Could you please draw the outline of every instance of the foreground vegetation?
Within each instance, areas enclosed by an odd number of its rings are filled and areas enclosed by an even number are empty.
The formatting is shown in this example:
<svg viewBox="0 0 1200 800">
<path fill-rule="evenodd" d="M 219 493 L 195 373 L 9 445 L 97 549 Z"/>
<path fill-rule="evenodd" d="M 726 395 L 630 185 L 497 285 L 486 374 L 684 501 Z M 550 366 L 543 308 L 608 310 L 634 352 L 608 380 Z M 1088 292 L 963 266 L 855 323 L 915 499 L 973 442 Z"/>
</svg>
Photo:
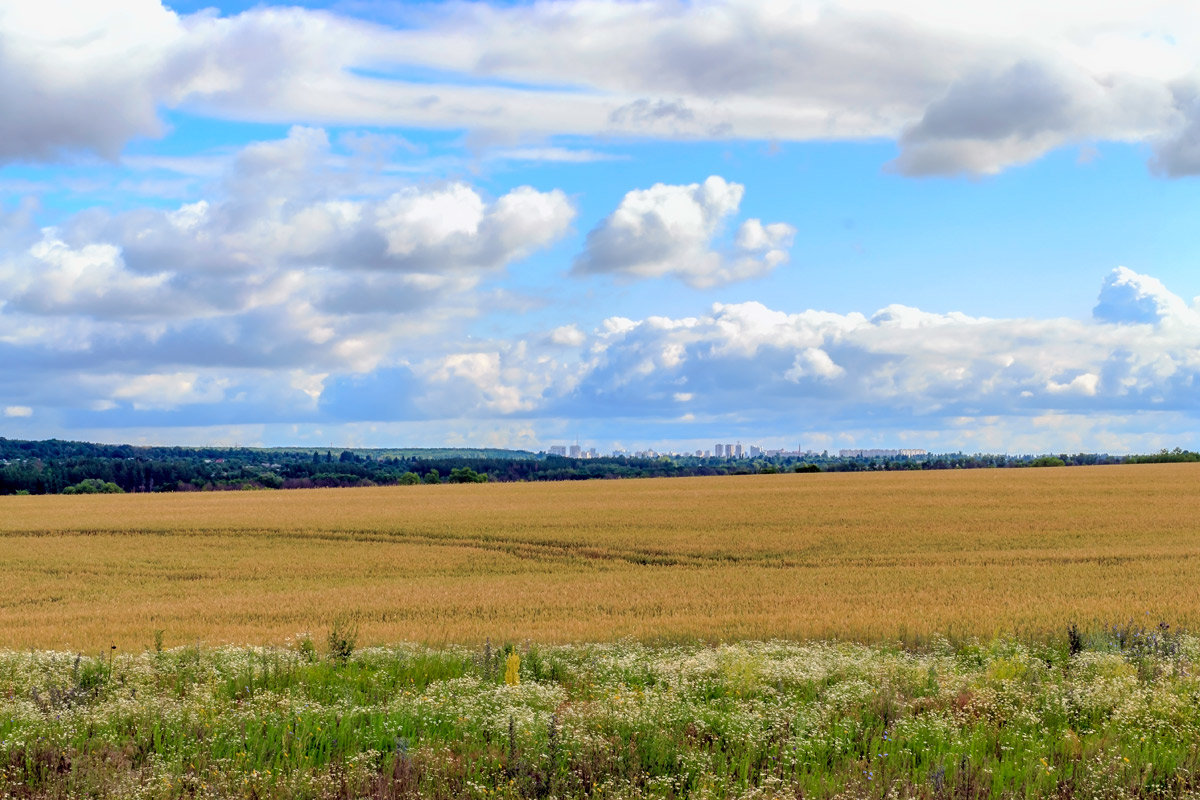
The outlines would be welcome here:
<svg viewBox="0 0 1200 800">
<path fill-rule="evenodd" d="M 1087 623 L 1149 614 L 1195 630 L 1200 623 L 1200 525 L 1200 464 L 1164 464 L 1063 469 L 756 476 L 541 484 L 474 484 L 271 493 L 260 492 L 22 497 L 0 497 L 0 647 L 95 651 L 115 643 L 122 652 L 148 647 L 160 628 L 167 648 L 187 644 L 277 644 L 298 630 L 322 630 L 338 615 L 357 618 L 363 644 L 400 641 L 478 645 L 501 629 L 516 640 L 558 643 L 634 638 L 646 642 L 784 638 L 922 642 L 937 632 L 953 636 L 1036 635 L 1061 631 L 1064 619 Z"/>
<path fill-rule="evenodd" d="M 626 643 L 517 648 L 519 667 L 499 649 L 353 648 L 353 636 L 334 630 L 329 653 L 318 654 L 308 638 L 273 648 L 183 648 L 92 657 L 41 651 L 0 653 L 0 793 L 15 797 L 188 798 L 763 798 L 1200 797 L 1200 681 L 1194 672 L 1200 640 L 1166 629 L 1127 625 L 1037 644 L 1002 638 L 985 644 L 934 639 L 922 653 L 885 645 L 765 642 L 657 647 Z"/>
</svg>

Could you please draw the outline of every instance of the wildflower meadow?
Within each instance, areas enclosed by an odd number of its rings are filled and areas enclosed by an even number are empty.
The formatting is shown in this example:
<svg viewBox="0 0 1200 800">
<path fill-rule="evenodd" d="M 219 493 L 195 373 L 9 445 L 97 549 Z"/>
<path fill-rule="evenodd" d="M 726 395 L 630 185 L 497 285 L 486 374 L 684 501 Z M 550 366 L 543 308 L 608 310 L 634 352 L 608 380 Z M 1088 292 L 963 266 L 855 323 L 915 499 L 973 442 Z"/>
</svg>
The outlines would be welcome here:
<svg viewBox="0 0 1200 800">
<path fill-rule="evenodd" d="M 185 647 L 90 656 L 37 650 L 0 652 L 0 795 L 16 798 L 715 798 L 1200 797 L 1200 678 L 1194 672 L 1200 640 L 1167 627 L 1126 624 L 1049 641 L 932 639 L 920 652 L 894 645 L 779 641 L 651 646 L 630 641 L 545 647 L 522 643 L 478 648 L 372 647 L 336 654 L 303 635 L 276 647 Z"/>
</svg>

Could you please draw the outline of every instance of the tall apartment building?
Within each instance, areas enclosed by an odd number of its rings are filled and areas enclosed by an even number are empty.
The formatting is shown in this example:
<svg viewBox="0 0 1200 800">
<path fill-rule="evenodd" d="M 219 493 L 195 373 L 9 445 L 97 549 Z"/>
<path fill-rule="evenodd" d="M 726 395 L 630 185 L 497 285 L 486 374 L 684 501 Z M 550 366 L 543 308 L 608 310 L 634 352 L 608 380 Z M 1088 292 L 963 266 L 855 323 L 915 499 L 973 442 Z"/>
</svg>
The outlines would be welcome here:
<svg viewBox="0 0 1200 800">
<path fill-rule="evenodd" d="M 550 455 L 565 456 L 567 455 L 567 450 L 566 446 L 558 445 L 550 446 L 547 451 Z"/>
<path fill-rule="evenodd" d="M 569 456 L 572 458 L 580 458 L 582 451 L 580 445 L 576 444 L 572 444 L 569 449 Z"/>
<path fill-rule="evenodd" d="M 724 457 L 724 444 L 720 443 L 716 443 L 714 447 L 714 453 L 715 457 L 720 458 Z"/>
</svg>

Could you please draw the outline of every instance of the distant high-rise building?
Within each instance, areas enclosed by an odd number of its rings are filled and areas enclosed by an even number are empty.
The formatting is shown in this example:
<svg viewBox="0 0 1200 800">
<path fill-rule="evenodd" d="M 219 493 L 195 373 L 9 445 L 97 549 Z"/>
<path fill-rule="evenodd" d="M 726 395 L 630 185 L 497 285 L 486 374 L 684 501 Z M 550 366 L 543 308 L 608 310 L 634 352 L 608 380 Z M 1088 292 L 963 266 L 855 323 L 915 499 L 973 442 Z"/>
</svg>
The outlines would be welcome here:
<svg viewBox="0 0 1200 800">
<path fill-rule="evenodd" d="M 724 449 L 725 445 L 721 443 L 717 443 L 714 447 L 714 453 L 715 457 L 719 458 L 723 457 L 724 453 Z"/>
<path fill-rule="evenodd" d="M 744 457 L 743 445 L 739 442 L 734 447 L 733 454 L 734 452 L 734 457 L 740 459 Z"/>
<path fill-rule="evenodd" d="M 567 455 L 567 450 L 566 446 L 558 445 L 548 447 L 548 452 L 550 455 L 565 456 Z"/>
<path fill-rule="evenodd" d="M 579 444 L 572 444 L 569 449 L 569 456 L 572 458 L 580 458 L 582 450 Z"/>
<path fill-rule="evenodd" d="M 762 454 L 762 448 L 756 445 L 750 445 L 749 448 L 749 456 L 752 458 L 760 457 Z"/>
</svg>

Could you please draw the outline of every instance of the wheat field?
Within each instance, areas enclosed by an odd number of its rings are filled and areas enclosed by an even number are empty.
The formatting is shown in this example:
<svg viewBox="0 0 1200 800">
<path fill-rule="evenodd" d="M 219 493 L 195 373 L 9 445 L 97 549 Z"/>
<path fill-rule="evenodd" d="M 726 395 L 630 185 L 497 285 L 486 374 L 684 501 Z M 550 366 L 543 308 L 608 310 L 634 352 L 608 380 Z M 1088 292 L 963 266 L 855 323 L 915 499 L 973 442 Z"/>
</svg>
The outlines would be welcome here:
<svg viewBox="0 0 1200 800">
<path fill-rule="evenodd" d="M 481 484 L 267 492 L 0 497 L 0 647 L 141 650 L 161 631 L 166 644 L 279 643 L 306 630 L 319 638 L 335 620 L 356 624 L 360 642 L 478 643 L 484 641 L 736 640 L 773 638 L 920 639 L 931 636 L 1054 635 L 1073 621 L 1085 626 L 1136 620 L 1192 627 L 1200 620 L 1200 464 L 1167 464 L 1046 469 L 887 473 L 797 474 L 535 484 Z"/>
</svg>

